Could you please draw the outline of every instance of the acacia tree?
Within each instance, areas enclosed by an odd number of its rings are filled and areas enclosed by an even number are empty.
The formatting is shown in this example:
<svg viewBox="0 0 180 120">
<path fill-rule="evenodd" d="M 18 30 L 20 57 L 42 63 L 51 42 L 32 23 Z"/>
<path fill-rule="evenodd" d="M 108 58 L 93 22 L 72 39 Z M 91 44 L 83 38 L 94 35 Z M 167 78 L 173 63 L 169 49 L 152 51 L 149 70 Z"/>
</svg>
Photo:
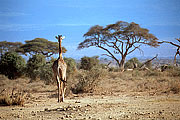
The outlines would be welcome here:
<svg viewBox="0 0 180 120">
<path fill-rule="evenodd" d="M 176 53 L 174 57 L 174 65 L 176 65 L 176 58 L 178 54 L 180 57 L 180 38 L 176 38 L 176 39 L 178 42 L 177 43 L 166 41 L 158 42 L 161 43 L 168 43 L 176 47 L 177 47 L 177 49 Z M 178 45 L 178 43 L 179 43 L 179 44 Z"/>
<path fill-rule="evenodd" d="M 49 57 L 53 55 L 53 54 L 57 54 L 58 52 L 58 42 L 47 41 L 49 40 L 42 38 L 36 38 L 32 40 L 28 40 L 24 42 L 26 43 L 21 46 L 20 47 L 17 51 L 18 52 L 22 53 L 26 55 L 27 55 L 27 53 L 31 55 L 37 54 L 41 54 L 47 57 Z M 65 53 L 67 51 L 63 46 L 62 51 L 63 49 L 63 53 Z"/>
<path fill-rule="evenodd" d="M 8 52 L 15 52 L 17 48 L 18 49 L 22 44 L 21 42 L 13 42 L 1 41 L 0 44 L 0 56 L 5 53 Z"/>
<path fill-rule="evenodd" d="M 140 46 L 142 46 L 144 44 L 154 47 L 157 47 L 158 45 L 157 38 L 152 34 L 150 34 L 148 29 L 142 28 L 137 24 L 133 22 L 131 23 L 126 22 L 122 21 L 119 21 L 114 24 L 107 25 L 106 27 L 101 26 L 97 25 L 90 28 L 88 32 L 84 34 L 85 40 L 79 44 L 78 49 L 88 48 L 92 46 L 94 46 L 106 51 L 106 54 L 103 54 L 115 60 L 119 66 L 122 70 L 124 69 L 124 65 L 126 57 L 137 49 L 141 51 Z"/>
</svg>

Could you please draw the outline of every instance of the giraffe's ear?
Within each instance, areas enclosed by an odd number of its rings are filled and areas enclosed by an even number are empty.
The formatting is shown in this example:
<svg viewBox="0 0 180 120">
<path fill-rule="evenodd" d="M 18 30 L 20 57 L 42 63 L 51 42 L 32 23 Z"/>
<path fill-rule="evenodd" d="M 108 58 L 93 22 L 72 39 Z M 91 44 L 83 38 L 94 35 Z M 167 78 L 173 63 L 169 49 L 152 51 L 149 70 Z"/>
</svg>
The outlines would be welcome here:
<svg viewBox="0 0 180 120">
<path fill-rule="evenodd" d="M 59 37 L 55 36 L 56 39 L 59 39 L 57 38 Z"/>
<path fill-rule="evenodd" d="M 62 39 L 65 39 L 65 36 L 63 36 Z"/>
</svg>

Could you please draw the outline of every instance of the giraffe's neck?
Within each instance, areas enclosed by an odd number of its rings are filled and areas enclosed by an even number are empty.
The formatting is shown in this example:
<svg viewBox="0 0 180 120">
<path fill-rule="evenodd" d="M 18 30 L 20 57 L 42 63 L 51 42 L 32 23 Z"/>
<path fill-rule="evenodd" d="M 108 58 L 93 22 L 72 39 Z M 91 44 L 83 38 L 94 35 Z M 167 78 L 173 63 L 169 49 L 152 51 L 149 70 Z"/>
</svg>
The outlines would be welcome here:
<svg viewBox="0 0 180 120">
<path fill-rule="evenodd" d="M 61 40 L 59 40 L 59 58 L 62 59 L 63 59 L 62 52 Z"/>
</svg>

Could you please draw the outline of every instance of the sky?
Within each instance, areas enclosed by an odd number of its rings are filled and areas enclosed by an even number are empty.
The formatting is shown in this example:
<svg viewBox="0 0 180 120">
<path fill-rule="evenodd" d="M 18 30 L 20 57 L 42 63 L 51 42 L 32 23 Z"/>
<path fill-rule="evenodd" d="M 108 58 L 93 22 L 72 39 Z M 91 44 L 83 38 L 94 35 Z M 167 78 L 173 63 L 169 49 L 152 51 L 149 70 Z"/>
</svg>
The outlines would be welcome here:
<svg viewBox="0 0 180 120">
<path fill-rule="evenodd" d="M 164 40 L 176 42 L 175 38 L 180 38 L 180 0 L 0 0 L 0 41 L 21 42 L 28 40 L 32 40 L 36 38 L 44 38 L 54 42 L 58 42 L 55 38 L 56 35 L 61 34 L 67 37 L 63 40 L 62 45 L 67 49 L 67 53 L 64 54 L 65 57 L 70 57 L 78 59 L 84 56 L 93 56 L 97 55 L 102 56 L 100 55 L 106 52 L 94 47 L 80 50 L 77 50 L 77 47 L 80 42 L 84 41 L 83 35 L 88 31 L 90 27 L 96 25 L 107 26 L 105 25 L 116 23 L 117 21 L 134 22 L 140 25 L 141 27 L 149 29 L 151 33 L 155 35 L 160 41 Z M 161 57 L 171 57 L 175 55 L 176 48 L 168 44 L 164 44 L 157 48 L 154 48 L 147 46 L 142 47 L 144 54 L 140 53 L 138 50 L 129 55 L 129 57 L 138 57 L 142 58 L 155 56 L 157 53 Z"/>
</svg>

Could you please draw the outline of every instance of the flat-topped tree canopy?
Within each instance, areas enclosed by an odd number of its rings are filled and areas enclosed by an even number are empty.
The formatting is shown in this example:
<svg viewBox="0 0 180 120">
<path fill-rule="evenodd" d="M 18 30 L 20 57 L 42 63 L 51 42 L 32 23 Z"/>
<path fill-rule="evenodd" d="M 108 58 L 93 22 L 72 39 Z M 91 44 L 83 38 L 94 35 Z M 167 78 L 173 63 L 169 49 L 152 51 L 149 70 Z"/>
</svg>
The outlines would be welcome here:
<svg viewBox="0 0 180 120">
<path fill-rule="evenodd" d="M 49 40 L 42 38 L 36 38 L 32 40 L 29 40 L 25 41 L 25 44 L 21 46 L 20 47 L 17 51 L 18 52 L 20 52 L 26 55 L 27 55 L 28 52 L 30 55 L 37 54 L 41 54 L 47 56 L 45 57 L 49 57 L 53 55 L 53 54 L 57 54 L 58 52 L 59 47 L 58 46 L 58 42 L 47 41 Z M 65 53 L 67 51 L 63 46 L 62 48 L 62 52 Z"/>
<path fill-rule="evenodd" d="M 114 59 L 118 63 L 119 67 L 120 67 L 124 68 L 124 64 L 126 56 L 133 52 L 137 49 L 141 51 L 143 51 L 139 48 L 144 44 L 149 45 L 147 46 L 157 47 L 159 46 L 157 36 L 156 38 L 153 34 L 149 33 L 149 30 L 145 28 L 141 28 L 140 25 L 133 22 L 130 23 L 122 21 L 119 21 L 114 24 L 110 24 L 104 27 L 102 26 L 96 25 L 90 28 L 88 32 L 84 34 L 85 40 L 79 44 L 78 49 L 88 48 L 89 47 L 94 46 L 104 50 L 108 54 L 102 54 Z M 119 55 L 119 57 L 116 56 Z"/>
<path fill-rule="evenodd" d="M 13 42 L 1 41 L 0 44 L 0 55 L 1 55 L 7 52 L 15 52 L 17 48 L 18 49 L 21 45 L 24 45 L 20 42 Z"/>
</svg>

